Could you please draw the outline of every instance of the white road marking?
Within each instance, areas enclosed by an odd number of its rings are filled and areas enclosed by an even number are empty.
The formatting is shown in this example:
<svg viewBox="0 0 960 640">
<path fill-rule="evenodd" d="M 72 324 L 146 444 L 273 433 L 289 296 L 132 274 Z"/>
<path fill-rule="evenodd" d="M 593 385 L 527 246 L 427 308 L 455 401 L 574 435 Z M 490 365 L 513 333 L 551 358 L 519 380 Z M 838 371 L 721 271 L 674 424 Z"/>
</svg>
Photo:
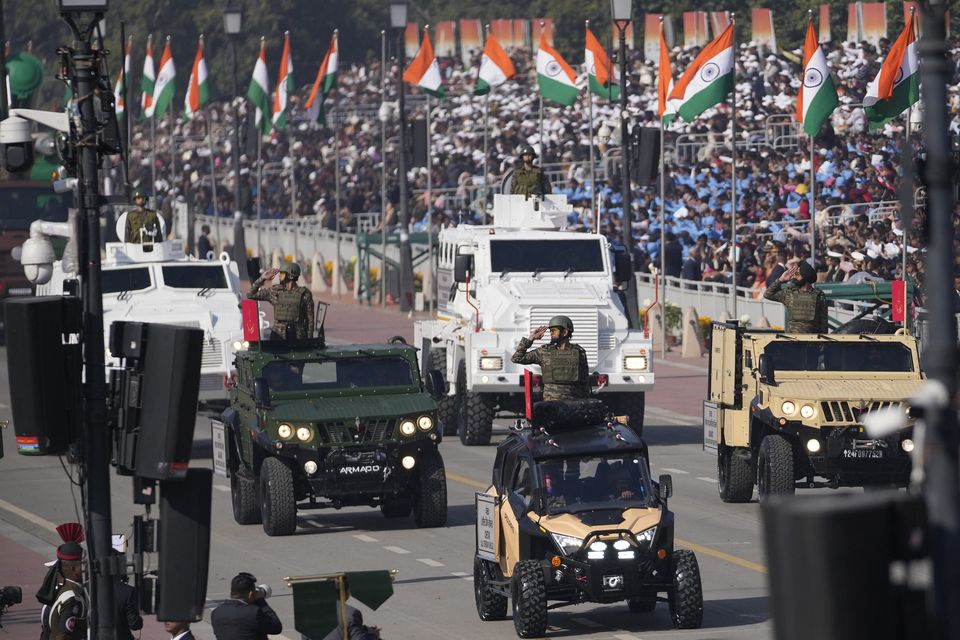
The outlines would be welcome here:
<svg viewBox="0 0 960 640">
<path fill-rule="evenodd" d="M 212 486 L 215 489 L 222 492 L 230 492 L 230 488 L 228 486 L 220 485 L 216 485 L 216 484 Z"/>
<path fill-rule="evenodd" d="M 572 617 L 571 621 L 586 627 L 591 628 L 598 628 L 604 626 L 599 623 L 595 621 L 586 618 L 578 617 Z"/>
<path fill-rule="evenodd" d="M 451 572 L 451 575 L 458 577 L 459 577 L 463 580 L 467 581 L 471 581 L 473 580 L 473 576 L 464 572 Z"/>
<path fill-rule="evenodd" d="M 662 359 L 659 359 L 655 361 L 658 365 L 662 364 L 663 365 L 704 373 L 708 373 L 708 368 L 692 364 Z"/>
<path fill-rule="evenodd" d="M 445 566 L 444 564 L 435 560 L 428 558 L 421 558 L 417 561 L 429 566 L 434 567 L 440 567 Z"/>
<path fill-rule="evenodd" d="M 660 469 L 660 470 L 665 472 L 682 475 L 686 475 L 690 473 L 689 472 L 684 470 L 673 468 L 664 468 Z"/>
<path fill-rule="evenodd" d="M 50 531 L 56 531 L 56 525 L 45 519 L 4 500 L 0 499 L 0 509 L 3 509 L 39 526 Z"/>
<path fill-rule="evenodd" d="M 394 553 L 401 554 L 408 554 L 411 552 L 400 547 L 392 546 L 384 546 L 383 548 Z"/>
<path fill-rule="evenodd" d="M 627 633 L 617 634 L 612 637 L 621 640 L 641 640 L 643 639 L 639 636 Z"/>
<path fill-rule="evenodd" d="M 361 534 L 355 534 L 353 537 L 363 542 L 378 542 L 378 539 L 367 535 Z"/>
<path fill-rule="evenodd" d="M 696 477 L 696 479 L 699 480 L 714 484 L 718 484 L 718 480 L 714 478 L 702 477 Z"/>
</svg>

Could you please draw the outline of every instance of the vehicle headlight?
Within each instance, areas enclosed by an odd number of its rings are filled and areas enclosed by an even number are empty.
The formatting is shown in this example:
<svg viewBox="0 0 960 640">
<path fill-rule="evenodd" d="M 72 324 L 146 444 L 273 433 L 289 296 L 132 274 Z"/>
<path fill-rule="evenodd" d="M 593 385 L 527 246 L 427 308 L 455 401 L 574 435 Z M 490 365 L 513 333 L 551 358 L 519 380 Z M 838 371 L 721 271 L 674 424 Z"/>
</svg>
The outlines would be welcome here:
<svg viewBox="0 0 960 640">
<path fill-rule="evenodd" d="M 298 440 L 302 442 L 306 442 L 312 439 L 313 433 L 311 429 L 307 427 L 299 427 L 296 431 L 296 435 Z"/>
<path fill-rule="evenodd" d="M 605 551 L 607 547 L 607 543 L 603 541 L 598 540 L 593 542 L 588 546 L 591 551 Z"/>
<path fill-rule="evenodd" d="M 277 430 L 279 437 L 286 440 L 291 438 L 294 431 L 292 426 L 288 424 L 283 423 L 278 426 Z"/>
<path fill-rule="evenodd" d="M 614 542 L 613 545 L 614 549 L 618 551 L 623 551 L 629 549 L 631 546 L 628 540 L 621 538 Z"/>
<path fill-rule="evenodd" d="M 567 535 L 552 533 L 550 533 L 555 543 L 564 555 L 569 555 L 577 551 L 582 546 L 582 539 Z"/>
<path fill-rule="evenodd" d="M 802 418 L 806 419 L 810 419 L 814 416 L 816 412 L 814 406 L 810 404 L 806 404 L 801 406 L 800 410 L 800 414 Z"/>
<path fill-rule="evenodd" d="M 408 419 L 401 422 L 400 429 L 401 434 L 408 437 L 413 436 L 416 432 L 416 426 L 412 420 Z"/>
<path fill-rule="evenodd" d="M 644 355 L 629 355 L 623 357 L 623 369 L 629 371 L 641 371 L 647 369 L 647 357 Z"/>
<path fill-rule="evenodd" d="M 479 360 L 479 370 L 501 370 L 503 367 L 503 358 L 498 356 L 482 356 Z"/>
<path fill-rule="evenodd" d="M 417 425 L 420 429 L 425 431 L 430 430 L 433 426 L 433 419 L 429 416 L 420 416 L 417 421 Z"/>
<path fill-rule="evenodd" d="M 657 528 L 658 527 L 654 526 L 641 532 L 641 533 L 635 535 L 635 538 L 638 544 L 641 548 L 649 548 L 652 544 L 654 540 Z"/>
<path fill-rule="evenodd" d="M 304 463 L 303 467 L 306 474 L 308 475 L 312 475 L 316 473 L 318 468 L 317 462 L 311 460 Z"/>
<path fill-rule="evenodd" d="M 794 414 L 796 411 L 796 404 L 791 401 L 784 401 L 781 406 L 781 411 L 785 414 Z"/>
</svg>

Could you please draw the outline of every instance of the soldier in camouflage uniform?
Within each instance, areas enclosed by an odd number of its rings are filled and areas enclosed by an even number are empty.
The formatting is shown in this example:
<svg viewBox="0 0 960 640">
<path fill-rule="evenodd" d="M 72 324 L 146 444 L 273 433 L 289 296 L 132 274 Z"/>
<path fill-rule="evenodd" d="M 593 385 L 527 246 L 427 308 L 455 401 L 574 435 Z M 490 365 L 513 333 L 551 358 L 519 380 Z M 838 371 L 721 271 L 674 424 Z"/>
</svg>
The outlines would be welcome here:
<svg viewBox="0 0 960 640">
<path fill-rule="evenodd" d="M 124 236 L 124 241 L 130 243 L 157 242 L 162 241 L 160 221 L 156 211 L 146 208 L 146 196 L 142 191 L 138 190 L 133 193 L 132 199 L 136 208 L 127 213 Z"/>
<path fill-rule="evenodd" d="M 541 197 L 552 192 L 552 188 L 548 179 L 540 167 L 532 164 L 537 155 L 533 148 L 526 143 L 520 150 L 520 156 L 522 164 L 513 171 L 511 193 L 523 195 L 527 197 L 534 196 Z"/>
<path fill-rule="evenodd" d="M 816 277 L 815 269 L 806 260 L 787 270 L 765 290 L 764 298 L 782 303 L 786 308 L 788 318 L 786 329 L 787 333 L 813 333 L 824 334 L 828 331 L 826 299 L 823 292 L 813 287 Z M 794 288 L 783 288 L 783 284 L 792 280 L 798 285 Z"/>
<path fill-rule="evenodd" d="M 304 340 L 313 337 L 314 313 L 314 305 L 311 291 L 306 287 L 298 286 L 297 281 L 301 273 L 300 267 L 295 263 L 285 263 L 279 268 L 270 269 L 254 282 L 248 295 L 249 299 L 267 301 L 272 304 L 274 311 L 274 325 L 272 330 L 275 337 L 282 339 Z M 272 280 L 280 273 L 280 283 L 264 288 L 265 283 Z"/>
<path fill-rule="evenodd" d="M 589 369 L 586 354 L 583 348 L 569 341 L 573 331 L 573 322 L 567 316 L 554 316 L 546 326 L 541 326 L 533 330 L 528 338 L 522 338 L 511 360 L 517 364 L 538 364 L 541 368 L 544 400 L 571 400 L 587 398 L 590 392 Z M 551 338 L 550 344 L 527 352 L 533 342 L 541 338 L 549 328 Z"/>
</svg>

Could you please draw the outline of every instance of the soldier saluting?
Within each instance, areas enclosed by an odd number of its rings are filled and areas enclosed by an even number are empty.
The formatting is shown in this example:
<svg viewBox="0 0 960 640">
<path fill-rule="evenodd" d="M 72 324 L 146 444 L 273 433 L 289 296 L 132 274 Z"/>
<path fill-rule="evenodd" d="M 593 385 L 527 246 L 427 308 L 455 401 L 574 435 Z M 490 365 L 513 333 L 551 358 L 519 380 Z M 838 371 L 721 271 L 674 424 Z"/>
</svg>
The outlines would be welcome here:
<svg viewBox="0 0 960 640">
<path fill-rule="evenodd" d="M 513 194 L 523 195 L 527 197 L 534 196 L 542 197 L 552 192 L 552 188 L 548 179 L 541 167 L 533 164 L 537 154 L 529 144 L 523 144 L 520 149 L 520 157 L 522 164 L 513 171 L 511 190 Z"/>
<path fill-rule="evenodd" d="M 588 398 L 590 393 L 589 370 L 585 349 L 569 341 L 574 329 L 572 321 L 567 316 L 553 316 L 547 325 L 538 327 L 532 331 L 528 337 L 522 338 L 510 361 L 517 364 L 538 364 L 541 368 L 544 400 L 570 400 Z M 550 344 L 528 351 L 534 342 L 542 337 L 549 328 L 550 334 Z"/>
<path fill-rule="evenodd" d="M 828 328 L 826 299 L 823 292 L 813 287 L 816 277 L 815 269 L 806 261 L 801 261 L 798 265 L 787 269 L 764 293 L 764 298 L 782 303 L 786 308 L 789 319 L 785 330 L 790 333 L 826 333 Z M 793 279 L 796 283 L 796 288 L 782 289 L 783 284 Z"/>
<path fill-rule="evenodd" d="M 274 310 L 274 322 L 273 333 L 281 339 L 305 340 L 312 337 L 314 320 L 314 306 L 312 294 L 308 288 L 297 284 L 302 271 L 297 263 L 285 263 L 279 268 L 271 268 L 253 282 L 252 288 L 247 297 L 250 299 L 271 302 Z M 265 288 L 265 283 L 273 280 L 280 273 L 279 283 Z"/>
<path fill-rule="evenodd" d="M 140 190 L 135 190 L 132 197 L 135 208 L 127 213 L 124 236 L 124 241 L 129 243 L 158 242 L 162 240 L 160 223 L 157 211 L 146 208 L 146 195 Z"/>
</svg>

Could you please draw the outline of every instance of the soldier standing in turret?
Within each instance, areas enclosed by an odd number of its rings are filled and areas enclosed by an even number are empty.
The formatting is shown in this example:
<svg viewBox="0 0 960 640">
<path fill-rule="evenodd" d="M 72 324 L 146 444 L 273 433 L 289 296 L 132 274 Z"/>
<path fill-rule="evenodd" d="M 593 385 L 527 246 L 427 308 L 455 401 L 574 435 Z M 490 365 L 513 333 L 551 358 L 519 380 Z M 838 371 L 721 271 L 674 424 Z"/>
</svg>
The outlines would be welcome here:
<svg viewBox="0 0 960 640">
<path fill-rule="evenodd" d="M 132 198 L 135 208 L 127 213 L 124 236 L 124 241 L 130 243 L 157 242 L 162 241 L 160 221 L 156 211 L 146 208 L 146 196 L 142 191 L 136 190 L 133 194 Z"/>
<path fill-rule="evenodd" d="M 808 262 L 804 261 L 787 270 L 765 291 L 764 298 L 782 303 L 788 312 L 788 320 L 786 328 L 787 333 L 828 333 L 828 323 L 826 299 L 823 292 L 813 287 L 816 277 L 816 271 Z M 792 280 L 797 284 L 796 288 L 784 289 L 782 285 Z"/>
<path fill-rule="evenodd" d="M 520 157 L 522 164 L 513 171 L 511 190 L 513 194 L 523 195 L 527 197 L 534 196 L 541 197 L 552 192 L 552 188 L 548 179 L 541 167 L 533 164 L 537 154 L 529 144 L 523 144 L 520 149 Z"/>
<path fill-rule="evenodd" d="M 295 263 L 285 263 L 279 268 L 272 268 L 265 272 L 254 282 L 248 295 L 249 299 L 271 302 L 274 310 L 274 323 L 273 332 L 275 336 L 281 339 L 304 340 L 313 337 L 314 307 L 312 295 L 308 287 L 298 286 L 297 281 L 301 274 L 300 266 Z M 265 288 L 264 284 L 272 280 L 280 273 L 280 283 Z"/>
<path fill-rule="evenodd" d="M 511 360 L 515 364 L 538 364 L 541 368 L 544 400 L 571 400 L 587 398 L 590 394 L 589 367 L 585 350 L 578 345 L 570 342 L 574 327 L 572 321 L 567 316 L 553 316 L 547 325 L 538 327 L 532 331 L 529 337 L 522 338 Z M 550 344 L 528 351 L 534 342 L 542 337 L 549 328 L 551 338 Z"/>
</svg>

